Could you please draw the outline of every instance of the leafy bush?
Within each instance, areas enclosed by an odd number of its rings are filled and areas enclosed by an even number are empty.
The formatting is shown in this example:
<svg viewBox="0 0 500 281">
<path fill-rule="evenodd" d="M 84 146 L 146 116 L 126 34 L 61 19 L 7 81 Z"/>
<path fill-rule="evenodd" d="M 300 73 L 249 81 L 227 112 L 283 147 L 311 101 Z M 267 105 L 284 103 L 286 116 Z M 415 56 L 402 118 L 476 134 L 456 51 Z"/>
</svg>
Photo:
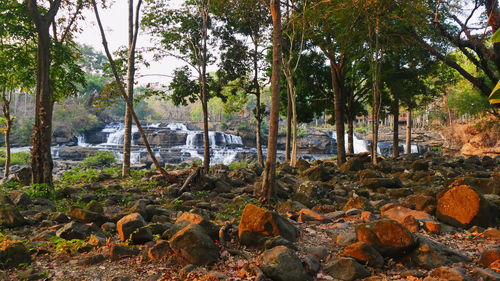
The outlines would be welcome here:
<svg viewBox="0 0 500 281">
<path fill-rule="evenodd" d="M 31 188 L 24 191 L 30 197 L 34 199 L 34 198 L 38 198 L 55 199 L 56 195 L 56 191 L 50 186 L 46 184 L 31 184 Z"/>
<path fill-rule="evenodd" d="M 228 167 L 230 170 L 234 170 L 247 167 L 250 164 L 247 161 L 243 160 L 239 161 L 234 161 L 229 164 Z"/>
<path fill-rule="evenodd" d="M 93 168 L 107 167 L 115 163 L 116 161 L 115 155 L 112 152 L 108 151 L 100 151 L 95 154 L 96 155 L 90 156 L 88 157 L 83 160 L 82 163 L 84 167 Z"/>
<path fill-rule="evenodd" d="M 54 236 L 49 238 L 49 240 L 52 244 L 54 249 L 57 254 L 76 254 L 78 251 L 80 249 L 86 245 L 86 242 L 82 240 L 78 239 L 74 239 L 68 240 Z"/>
<path fill-rule="evenodd" d="M 15 153 L 12 153 L 11 156 L 11 165 L 25 165 L 29 163 L 30 162 L 30 158 L 31 156 L 29 152 L 19 152 Z M 3 150 L 1 154 L 0 152 L 0 166 L 4 166 L 5 164 L 6 159 L 5 158 L 5 153 Z"/>
<path fill-rule="evenodd" d="M 72 169 L 65 172 L 60 176 L 59 181 L 70 184 L 83 183 L 88 183 L 98 181 L 101 177 L 101 173 L 99 170 L 93 169 L 87 169 L 79 167 Z"/>
</svg>

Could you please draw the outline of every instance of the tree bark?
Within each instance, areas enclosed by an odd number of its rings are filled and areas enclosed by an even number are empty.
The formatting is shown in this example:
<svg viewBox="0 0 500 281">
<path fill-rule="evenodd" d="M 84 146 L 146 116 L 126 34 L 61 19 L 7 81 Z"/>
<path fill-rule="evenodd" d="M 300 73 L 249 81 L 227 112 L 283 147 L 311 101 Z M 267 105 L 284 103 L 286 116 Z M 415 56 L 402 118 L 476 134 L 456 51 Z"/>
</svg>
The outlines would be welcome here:
<svg viewBox="0 0 500 281">
<path fill-rule="evenodd" d="M 258 79 L 258 45 L 257 41 L 254 41 L 254 54 L 253 58 L 254 76 L 253 80 L 254 84 L 256 99 L 256 108 L 255 112 L 256 124 L 256 137 L 257 157 L 259 165 L 262 167 L 264 166 L 264 162 L 263 157 L 262 148 L 261 125 L 262 127 L 261 100 L 261 94 L 260 87 Z"/>
<path fill-rule="evenodd" d="M 8 178 L 10 172 L 11 154 L 10 140 L 10 136 L 12 125 L 12 117 L 10 113 L 10 104 L 12 96 L 12 92 L 9 93 L 9 97 L 7 97 L 7 91 L 4 90 L 2 97 L 3 101 L 3 113 L 5 120 L 4 138 L 5 146 L 5 159 L 4 174 L 3 176 L 5 180 Z"/>
<path fill-rule="evenodd" d="M 271 104 L 270 121 L 268 143 L 268 150 L 265 168 L 263 174 L 263 181 L 260 190 L 256 190 L 256 194 L 263 201 L 269 202 L 274 192 L 276 168 L 277 141 L 279 121 L 279 108 L 280 86 L 280 75 L 282 59 L 282 30 L 281 21 L 280 0 L 270 0 L 270 8 L 273 24 L 273 59 L 272 66 L 271 89 L 272 87 Z"/>
<path fill-rule="evenodd" d="M 129 7 L 128 30 L 129 39 L 128 46 L 128 57 L 127 80 L 127 95 L 129 100 L 133 101 L 134 95 L 134 86 L 135 64 L 135 57 L 134 34 L 134 0 L 129 0 Z M 127 176 L 130 172 L 130 159 L 131 153 L 132 131 L 132 117 L 130 113 L 133 109 L 133 102 L 132 103 L 132 107 L 131 109 L 127 103 L 124 119 L 124 136 L 123 151 L 122 174 L 123 177 Z"/>
<path fill-rule="evenodd" d="M 285 161 L 290 164 L 291 156 L 292 136 L 292 106 L 290 89 L 288 83 L 287 85 L 287 121 L 286 125 L 287 125 L 286 129 L 286 133 L 285 154 Z"/>
<path fill-rule="evenodd" d="M 407 114 L 406 133 L 406 142 L 405 153 L 407 154 L 411 154 L 411 138 L 412 120 L 412 116 L 411 109 L 408 109 Z"/>
<path fill-rule="evenodd" d="M 354 120 L 355 116 L 353 111 L 354 95 L 352 91 L 352 89 L 347 99 L 346 118 L 347 123 L 348 127 L 348 133 L 347 131 L 348 139 L 347 152 L 351 154 L 354 154 Z"/>
<path fill-rule="evenodd" d="M 287 82 L 288 103 L 289 105 L 288 110 L 291 111 L 291 118 L 289 122 L 287 119 L 287 138 L 291 136 L 291 141 L 290 148 L 291 152 L 290 161 L 290 166 L 295 167 L 298 159 L 297 152 L 297 127 L 298 123 L 297 123 L 296 100 L 295 85 L 293 80 L 292 69 L 288 61 L 285 65 L 285 74 Z M 288 121 L 290 124 L 290 133 L 288 133 Z"/>
<path fill-rule="evenodd" d="M 337 140 L 337 163 L 339 166 L 346 162 L 345 150 L 345 139 L 344 116 L 343 89 L 343 79 L 340 67 L 336 64 L 333 57 L 329 57 L 333 91 L 334 91 L 334 107 L 335 121 Z"/>
<path fill-rule="evenodd" d="M 207 45 L 208 35 L 207 31 L 208 27 L 208 7 L 204 4 L 202 7 L 202 31 L 201 29 L 202 37 L 202 42 L 201 67 L 201 100 L 203 112 L 203 118 L 204 140 L 204 173 L 208 173 L 210 165 L 210 146 L 209 139 L 208 116 L 208 93 L 206 76 L 207 76 L 206 70 L 207 62 Z"/>
<path fill-rule="evenodd" d="M 395 95 L 394 99 L 393 110 L 393 141 L 392 154 L 393 158 L 395 158 L 399 157 L 399 99 Z"/>
<path fill-rule="evenodd" d="M 33 129 L 33 134 L 31 140 L 32 147 L 31 149 L 32 183 L 53 185 L 53 176 L 52 178 L 53 162 L 51 152 L 52 130 L 53 98 L 53 90 L 51 85 L 50 72 L 50 50 L 51 40 L 49 30 L 51 24 L 60 7 L 61 0 L 54 0 L 51 4 L 49 9 L 45 15 L 41 14 L 36 0 L 29 0 L 27 3 L 28 9 L 36 27 L 37 35 L 37 78 L 35 98 L 35 123 Z"/>
</svg>

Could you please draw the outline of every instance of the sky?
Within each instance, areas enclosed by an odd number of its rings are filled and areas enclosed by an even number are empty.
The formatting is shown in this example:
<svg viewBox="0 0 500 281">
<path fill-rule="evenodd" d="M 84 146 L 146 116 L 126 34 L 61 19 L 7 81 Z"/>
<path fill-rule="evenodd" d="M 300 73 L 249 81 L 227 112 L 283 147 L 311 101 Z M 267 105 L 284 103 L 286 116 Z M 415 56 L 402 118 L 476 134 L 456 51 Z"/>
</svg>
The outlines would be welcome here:
<svg viewBox="0 0 500 281">
<path fill-rule="evenodd" d="M 116 0 L 110 9 L 100 9 L 99 11 L 106 33 L 107 40 L 111 51 L 115 51 L 121 46 L 126 46 L 128 43 L 128 0 Z M 138 83 L 142 85 L 149 83 L 158 82 L 162 84 L 168 84 L 170 78 L 163 76 L 152 76 L 140 77 L 143 75 L 151 75 L 156 74 L 167 75 L 171 75 L 175 68 L 183 65 L 180 61 L 174 58 L 166 58 L 161 61 L 156 62 L 152 60 L 152 56 L 150 55 L 145 58 L 151 63 L 150 67 L 140 66 Z M 82 32 L 77 36 L 77 42 L 93 46 L 97 50 L 104 53 L 101 36 L 93 10 L 86 10 L 84 14 L 86 21 L 81 23 Z M 140 30 L 137 45 L 138 48 L 151 47 L 152 45 L 150 36 Z M 171 2 L 181 3 L 181 0 L 175 0 Z"/>
</svg>

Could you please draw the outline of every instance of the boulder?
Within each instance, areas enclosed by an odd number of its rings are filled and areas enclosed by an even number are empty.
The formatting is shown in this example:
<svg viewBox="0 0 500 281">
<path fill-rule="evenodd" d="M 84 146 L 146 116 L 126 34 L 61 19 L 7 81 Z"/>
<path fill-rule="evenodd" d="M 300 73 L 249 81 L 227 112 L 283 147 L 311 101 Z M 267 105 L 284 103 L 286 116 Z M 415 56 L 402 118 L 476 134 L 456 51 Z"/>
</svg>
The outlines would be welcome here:
<svg viewBox="0 0 500 281">
<path fill-rule="evenodd" d="M 438 198 L 437 203 L 436 215 L 439 220 L 450 225 L 464 228 L 468 228 L 474 225 L 486 227 L 495 224 L 495 221 L 498 216 L 498 209 L 490 204 L 483 196 L 470 186 L 464 185 L 453 187 Z"/>
<path fill-rule="evenodd" d="M 282 217 L 278 214 L 258 207 L 249 203 L 243 211 L 238 229 L 238 236 L 241 244 L 249 246 L 260 246 L 266 237 L 280 236 L 294 243 L 297 240 L 298 232 L 296 228 L 286 219 Z"/>
<path fill-rule="evenodd" d="M 22 264 L 28 264 L 32 261 L 30 253 L 26 246 L 23 243 L 17 242 L 15 243 L 5 243 L 0 249 L 0 267 L 3 269 L 7 269 L 16 267 Z"/>
<path fill-rule="evenodd" d="M 368 200 L 366 198 L 359 196 L 355 196 L 357 197 L 351 197 L 346 203 L 343 208 L 343 210 L 344 212 L 353 208 L 361 210 L 372 210 L 372 207 Z"/>
<path fill-rule="evenodd" d="M 331 177 L 330 171 L 322 165 L 318 165 L 310 168 L 301 173 L 311 181 L 320 181 L 324 182 L 329 180 Z"/>
<path fill-rule="evenodd" d="M 76 207 L 74 208 L 73 208 L 68 212 L 68 216 L 80 222 L 85 223 L 95 223 L 100 226 L 101 225 L 108 221 L 108 219 L 101 214 L 99 213 L 84 209 Z"/>
<path fill-rule="evenodd" d="M 374 190 L 382 187 L 385 188 L 403 188 L 402 184 L 400 180 L 395 178 L 364 178 L 364 179 L 360 181 L 360 186 Z"/>
<path fill-rule="evenodd" d="M 298 212 L 298 221 L 301 222 L 312 222 L 314 221 L 323 223 L 327 223 L 332 221 L 331 219 L 325 216 L 315 212 L 309 209 L 303 209 Z"/>
<path fill-rule="evenodd" d="M 431 196 L 423 195 L 411 195 L 404 198 L 400 201 L 402 206 L 419 211 L 423 211 L 432 214 L 435 212 L 436 206 L 436 201 L 435 197 Z"/>
<path fill-rule="evenodd" d="M 360 264 L 354 259 L 342 257 L 334 259 L 326 264 L 324 269 L 325 273 L 333 277 L 333 278 L 342 280 L 349 281 L 360 279 L 370 276 L 370 272 L 368 271 Z"/>
<path fill-rule="evenodd" d="M 96 148 L 87 147 L 73 146 L 62 146 L 59 151 L 59 155 L 60 159 L 64 160 L 81 161 L 87 157 L 95 155 L 98 151 Z"/>
<path fill-rule="evenodd" d="M 406 256 L 404 258 L 405 263 L 410 265 L 422 267 L 428 269 L 432 269 L 437 267 L 444 266 L 459 262 L 469 262 L 472 260 L 460 252 L 450 249 L 442 244 L 429 239 L 424 236 L 419 234 L 415 234 L 418 245 L 419 246 Z"/>
<path fill-rule="evenodd" d="M 214 241 L 218 239 L 219 228 L 209 221 L 202 216 L 198 214 L 188 212 L 184 212 L 175 222 L 175 223 L 179 223 L 183 221 L 185 221 L 189 223 L 196 224 L 200 225 L 205 231 Z"/>
<path fill-rule="evenodd" d="M 4 206 L 0 206 L 0 225 L 4 227 L 11 228 L 22 226 L 27 224 L 27 222 L 25 219 L 19 212 L 15 207 L 6 205 L 2 205 Z"/>
<path fill-rule="evenodd" d="M 78 239 L 82 240 L 86 239 L 86 237 L 90 235 L 91 231 L 89 226 L 76 222 L 73 221 L 64 225 L 64 226 L 56 231 L 56 236 L 67 240 Z"/>
<path fill-rule="evenodd" d="M 453 267 L 443 267 L 445 266 L 434 269 L 429 276 L 430 277 L 425 278 L 424 281 L 471 281 L 471 279 L 466 276 L 465 271 L 463 268 Z"/>
<path fill-rule="evenodd" d="M 109 251 L 109 256 L 112 261 L 114 261 L 118 260 L 122 258 L 135 256 L 139 255 L 140 251 L 137 247 L 133 246 L 117 245 L 114 244 L 110 246 Z"/>
<path fill-rule="evenodd" d="M 393 220 L 397 221 L 406 226 L 410 231 L 414 232 L 418 231 L 418 221 L 434 221 L 434 217 L 425 212 L 413 210 L 402 206 L 395 205 L 391 208 L 381 210 L 381 215 Z M 412 227 L 410 230 L 410 224 Z M 414 227 L 416 224 L 416 230 Z"/>
<path fill-rule="evenodd" d="M 120 219 L 117 223 L 116 228 L 117 226 L 117 231 L 120 237 L 121 241 L 125 241 L 131 238 L 131 235 L 135 232 L 136 238 L 140 240 L 145 240 L 140 238 L 146 238 L 150 237 L 150 241 L 152 238 L 152 236 L 148 229 L 144 228 L 146 224 L 142 216 L 138 213 L 132 213 Z M 146 233 L 149 232 L 149 235 Z"/>
<path fill-rule="evenodd" d="M 8 182 L 17 182 L 21 184 L 26 186 L 31 184 L 32 176 L 32 170 L 30 166 L 23 166 L 18 170 L 13 173 L 9 176 Z"/>
<path fill-rule="evenodd" d="M 321 182 L 306 181 L 299 185 L 295 192 L 293 196 L 293 200 L 297 201 L 305 205 L 310 208 L 311 208 L 318 204 L 321 199 L 329 198 L 329 194 L 332 188 L 331 186 Z"/>
<path fill-rule="evenodd" d="M 362 263 L 367 264 L 374 267 L 382 267 L 384 264 L 384 259 L 381 254 L 370 245 L 362 242 L 358 242 L 348 246 L 342 251 L 342 255 L 353 258 Z"/>
<path fill-rule="evenodd" d="M 340 167 L 340 170 L 345 171 L 359 171 L 364 169 L 364 164 L 366 161 L 364 158 L 354 157 L 350 158 Z"/>
<path fill-rule="evenodd" d="M 416 160 L 410 164 L 409 168 L 415 171 L 427 171 L 429 168 L 429 164 L 428 160 Z"/>
<path fill-rule="evenodd" d="M 489 266 L 495 262 L 500 260 L 500 246 L 496 246 L 498 247 L 490 248 L 486 249 L 481 252 L 479 262 L 480 265 L 486 268 L 491 267 Z"/>
<path fill-rule="evenodd" d="M 371 245 L 384 256 L 400 256 L 405 254 L 411 250 L 416 246 L 416 242 L 412 234 L 401 224 L 393 220 L 384 219 L 361 225 L 356 227 L 356 232 L 358 241 Z"/>
<path fill-rule="evenodd" d="M 169 257 L 172 253 L 172 251 L 168 242 L 169 241 L 161 240 L 148 250 L 148 257 L 152 260 L 164 260 Z"/>
<path fill-rule="evenodd" d="M 467 185 L 472 187 L 480 193 L 484 195 L 485 194 L 498 194 L 500 191 L 500 182 L 492 177 L 485 178 L 471 177 L 468 176 L 464 177 L 460 177 L 453 179 L 450 185 L 453 186 Z"/>
<path fill-rule="evenodd" d="M 209 237 L 201 226 L 197 224 L 191 224 L 174 234 L 168 241 L 171 248 L 175 253 L 183 258 L 189 263 L 197 265 L 205 265 L 215 263 L 219 258 L 219 250 L 212 239 Z"/>
<path fill-rule="evenodd" d="M 312 276 L 308 275 L 303 267 L 301 260 L 297 257 L 293 251 L 286 247 L 282 246 L 277 246 L 262 253 L 257 259 L 260 267 L 267 277 L 277 281 L 304 281 L 313 280 Z"/>
</svg>

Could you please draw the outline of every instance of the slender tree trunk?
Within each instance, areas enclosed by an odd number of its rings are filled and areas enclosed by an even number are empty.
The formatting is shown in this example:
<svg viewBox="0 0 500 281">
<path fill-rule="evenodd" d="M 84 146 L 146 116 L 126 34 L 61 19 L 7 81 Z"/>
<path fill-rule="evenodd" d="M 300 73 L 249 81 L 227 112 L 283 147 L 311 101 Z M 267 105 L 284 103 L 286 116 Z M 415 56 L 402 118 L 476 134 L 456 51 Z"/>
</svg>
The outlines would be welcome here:
<svg viewBox="0 0 500 281">
<path fill-rule="evenodd" d="M 347 105 L 346 116 L 348 127 L 348 134 L 347 132 L 348 138 L 348 150 L 347 148 L 348 153 L 353 154 L 354 154 L 354 121 L 353 102 L 354 96 L 352 92 L 352 90 L 349 95 Z"/>
<path fill-rule="evenodd" d="M 372 46 L 371 62 L 372 66 L 372 85 L 373 97 L 372 120 L 372 145 L 371 150 L 372 160 L 372 164 L 375 165 L 377 164 L 378 132 L 379 127 L 381 102 L 380 80 L 381 64 L 380 60 L 382 55 L 379 43 L 380 16 L 378 14 L 376 19 L 375 34 L 375 38 L 374 46 Z M 373 29 L 370 28 L 370 34 Z"/>
<path fill-rule="evenodd" d="M 407 154 L 411 154 L 411 137 L 412 131 L 411 133 L 412 127 L 412 116 L 411 109 L 408 109 L 407 114 L 406 134 L 406 146 L 405 153 Z"/>
<path fill-rule="evenodd" d="M 393 112 L 393 141 L 392 154 L 393 158 L 397 158 L 399 155 L 399 101 L 398 97 L 394 97 Z"/>
<path fill-rule="evenodd" d="M 354 122 L 352 117 L 353 116 L 349 114 L 347 117 L 348 129 L 348 153 L 353 154 L 354 154 Z"/>
<path fill-rule="evenodd" d="M 285 154 L 285 161 L 290 164 L 291 158 L 292 136 L 292 105 L 290 89 L 288 83 L 287 86 L 287 122 L 286 133 Z"/>
<path fill-rule="evenodd" d="M 5 181 L 8 177 L 10 172 L 11 154 L 10 140 L 10 136 L 12 125 L 12 120 L 10 112 L 10 104 L 12 96 L 12 92 L 10 92 L 8 97 L 7 98 L 7 93 L 5 90 L 2 97 L 3 99 L 3 113 L 5 120 L 4 140 L 5 142 L 5 157 L 4 176 L 3 174 Z"/>
<path fill-rule="evenodd" d="M 256 137 L 257 157 L 259 165 L 264 166 L 264 163 L 262 149 L 261 124 L 262 126 L 261 105 L 261 94 L 260 87 L 258 79 L 258 42 L 254 40 L 254 54 L 253 58 L 254 76 L 253 80 L 255 90 L 256 100 L 256 108 L 255 112 L 256 124 Z"/>
<path fill-rule="evenodd" d="M 208 101 L 207 76 L 206 70 L 207 62 L 207 44 L 208 36 L 207 32 L 208 26 L 208 7 L 205 3 L 202 8 L 202 38 L 201 71 L 201 100 L 203 112 L 203 118 L 204 140 L 204 173 L 208 173 L 210 165 L 210 146 L 209 139 L 208 116 Z"/>
<path fill-rule="evenodd" d="M 329 58 L 330 62 L 330 67 L 332 79 L 332 85 L 334 93 L 334 109 L 337 140 L 337 163 L 339 166 L 346 162 L 345 148 L 345 138 L 344 117 L 344 113 L 343 92 L 342 94 L 343 87 L 342 83 L 343 79 L 341 71 L 334 61 L 334 57 Z"/>
<path fill-rule="evenodd" d="M 287 91 L 288 95 L 289 111 L 291 108 L 291 118 L 290 122 L 291 134 L 291 147 L 290 145 L 291 153 L 290 162 L 291 166 L 295 167 L 298 159 L 297 154 L 297 121 L 296 102 L 295 85 L 293 79 L 291 67 L 288 62 L 285 65 L 285 74 L 287 82 Z"/>
<path fill-rule="evenodd" d="M 270 11 L 272 16 L 273 26 L 273 59 L 272 66 L 271 89 L 272 87 L 271 104 L 270 121 L 268 143 L 268 150 L 265 168 L 263 174 L 263 180 L 261 190 L 256 190 L 257 195 L 264 201 L 269 201 L 273 195 L 274 191 L 276 171 L 276 165 L 277 143 L 279 120 L 279 108 L 280 86 L 280 77 L 282 58 L 282 31 L 281 20 L 280 1 L 276 0 L 270 0 Z"/>
<path fill-rule="evenodd" d="M 134 32 L 134 0 L 129 0 L 129 7 L 128 30 L 129 35 L 128 50 L 128 58 L 127 81 L 127 93 L 128 99 L 132 101 L 134 98 L 134 86 L 135 64 Z M 130 106 L 126 105 L 126 109 L 124 119 L 124 136 L 123 151 L 122 174 L 123 178 L 128 175 L 130 171 L 130 159 L 131 153 L 132 131 L 132 118 L 131 113 L 132 109 L 128 108 Z M 132 103 L 133 108 L 133 102 Z"/>
<path fill-rule="evenodd" d="M 106 55 L 110 64 L 113 75 L 118 86 L 119 91 L 123 99 L 129 107 L 133 119 L 136 125 L 141 136 L 149 156 L 152 160 L 155 166 L 164 178 L 168 179 L 169 175 L 162 167 L 159 163 L 150 145 L 146 135 L 141 125 L 140 121 L 134 111 L 132 106 L 132 102 L 127 95 L 120 76 L 118 73 L 115 62 L 109 49 L 104 30 L 99 14 L 96 2 L 95 0 L 90 0 L 93 7 L 100 32 L 102 40 L 102 44 L 104 48 Z M 141 7 L 138 3 L 137 11 Z M 138 17 L 138 12 L 137 14 L 136 20 Z M 136 24 L 136 31 L 138 27 Z M 141 3 L 141 0 L 138 1 Z"/>
</svg>

